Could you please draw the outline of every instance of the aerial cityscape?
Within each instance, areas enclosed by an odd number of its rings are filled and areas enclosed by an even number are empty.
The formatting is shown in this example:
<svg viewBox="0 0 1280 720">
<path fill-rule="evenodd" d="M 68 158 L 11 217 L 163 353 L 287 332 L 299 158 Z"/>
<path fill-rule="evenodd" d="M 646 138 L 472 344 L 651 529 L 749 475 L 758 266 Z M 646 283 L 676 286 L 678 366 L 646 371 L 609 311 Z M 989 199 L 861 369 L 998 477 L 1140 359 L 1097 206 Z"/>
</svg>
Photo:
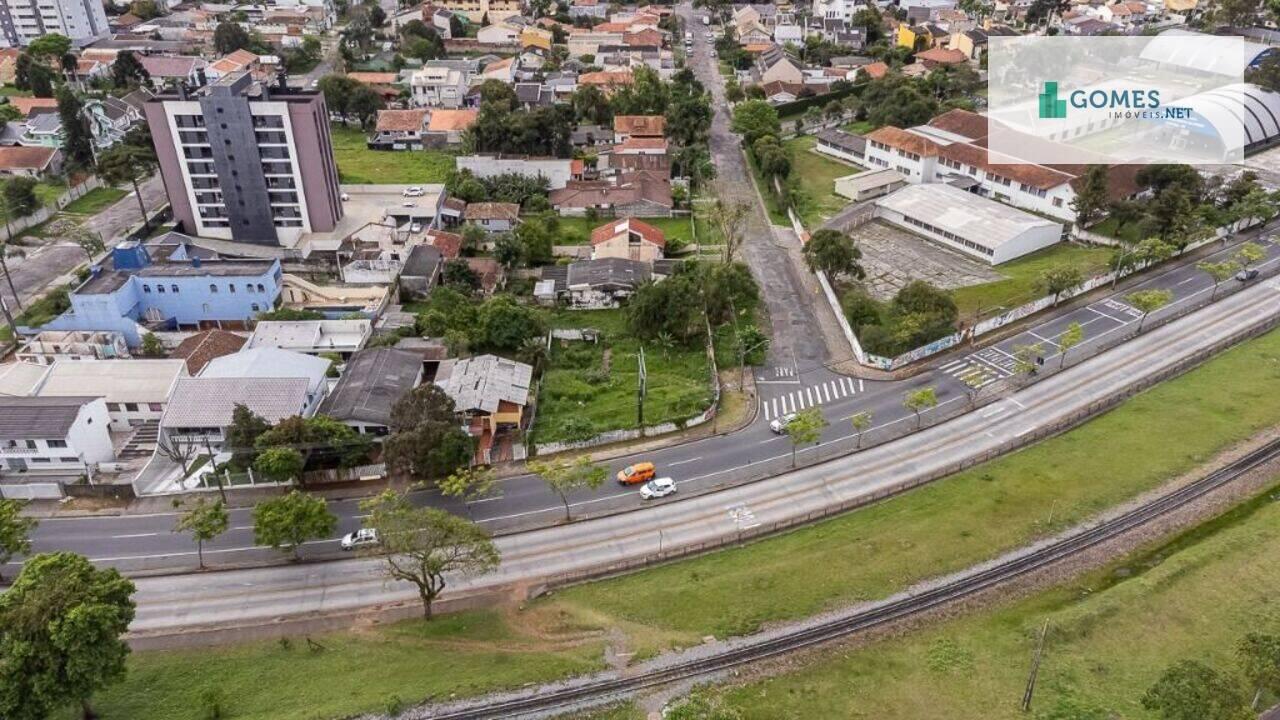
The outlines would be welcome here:
<svg viewBox="0 0 1280 720">
<path fill-rule="evenodd" d="M 1280 4 L 1255 0 L 778 0 L 768 3 L 565 0 L 0 0 L 0 720 L 801 719 L 1280 720 L 1280 211 Z"/>
</svg>

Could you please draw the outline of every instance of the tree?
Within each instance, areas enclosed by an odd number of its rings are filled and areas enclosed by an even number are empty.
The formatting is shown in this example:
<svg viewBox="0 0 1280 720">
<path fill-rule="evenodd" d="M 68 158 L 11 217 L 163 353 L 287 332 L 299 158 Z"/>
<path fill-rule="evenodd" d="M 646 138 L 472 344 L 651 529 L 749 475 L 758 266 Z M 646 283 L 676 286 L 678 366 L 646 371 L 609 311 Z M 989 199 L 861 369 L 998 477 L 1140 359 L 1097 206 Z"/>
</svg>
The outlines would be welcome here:
<svg viewBox="0 0 1280 720">
<path fill-rule="evenodd" d="M 530 471 L 542 478 L 549 488 L 559 496 L 565 509 L 565 521 L 572 520 L 568 495 L 571 491 L 582 489 L 598 489 L 607 478 L 607 468 L 591 463 L 589 457 L 583 455 L 574 460 L 560 459 L 549 461 L 536 461 L 528 464 Z"/>
<path fill-rule="evenodd" d="M 837 230 L 825 228 L 814 231 L 804 247 L 805 258 L 811 270 L 824 272 L 833 279 L 845 275 L 860 280 L 865 277 L 865 273 L 859 262 L 861 254 L 850 236 Z"/>
<path fill-rule="evenodd" d="M 934 386 L 930 386 L 910 391 L 905 394 L 903 405 L 914 413 L 917 421 L 916 425 L 917 429 L 921 427 L 922 421 L 922 412 L 937 406 L 938 400 Z"/>
<path fill-rule="evenodd" d="M 66 235 L 85 252 L 88 264 L 92 264 L 97 254 L 105 251 L 105 244 L 102 240 L 100 234 L 83 226 L 77 226 Z"/>
<path fill-rule="evenodd" d="M 437 481 L 437 486 L 443 496 L 460 498 L 464 503 L 469 514 L 471 502 L 487 496 L 492 492 L 496 479 L 496 475 L 492 468 L 469 467 L 456 470 L 446 477 Z"/>
<path fill-rule="evenodd" d="M 274 481 L 283 482 L 300 478 L 305 466 L 305 461 L 301 452 L 297 449 L 284 447 L 272 447 L 259 453 L 253 464 L 254 470 Z"/>
<path fill-rule="evenodd" d="M 317 83 L 317 87 L 324 96 L 326 105 L 330 112 L 336 113 L 345 121 L 350 112 L 350 101 L 353 94 L 361 84 L 357 81 L 344 75 L 330 74 L 321 78 Z"/>
<path fill-rule="evenodd" d="M 182 470 L 184 478 L 190 475 L 190 463 L 198 451 L 197 447 L 194 443 L 175 441 L 168 433 L 160 433 L 157 442 L 157 450 L 159 454 L 180 466 Z"/>
<path fill-rule="evenodd" d="M 1015 376 L 1024 376 L 1028 377 L 1035 375 L 1043 354 L 1043 347 L 1041 343 L 1015 345 L 1013 352 L 1013 372 Z"/>
<path fill-rule="evenodd" d="M 163 14 L 155 0 L 134 0 L 129 5 L 129 13 L 132 14 L 145 21 L 159 17 Z"/>
<path fill-rule="evenodd" d="M 735 106 L 733 111 L 732 130 L 743 136 L 744 141 L 749 148 L 757 140 L 766 136 L 772 136 L 777 137 L 781 135 L 781 125 L 776 109 L 763 100 L 747 100 Z"/>
<path fill-rule="evenodd" d="M 128 183 L 132 185 L 146 229 L 150 227 L 150 219 L 138 184 L 153 174 L 158 166 L 158 161 L 152 149 L 124 143 L 117 143 L 100 154 L 98 165 L 98 173 L 102 180 L 113 185 Z"/>
<path fill-rule="evenodd" d="M 432 619 L 432 605 L 446 586 L 449 573 L 472 576 L 490 573 L 498 567 L 500 560 L 499 552 L 487 532 L 474 523 L 436 508 L 417 508 L 402 495 L 389 490 L 360 506 L 368 514 L 367 525 L 378 533 L 379 545 L 375 551 L 383 558 L 387 575 L 393 579 L 412 583 L 418 590 L 426 620 Z"/>
<path fill-rule="evenodd" d="M 236 404 L 233 409 L 232 422 L 226 432 L 225 447 L 233 453 L 231 464 L 240 467 L 248 467 L 257 455 L 254 451 L 258 437 L 267 431 L 270 427 L 269 423 L 263 418 L 250 410 L 246 405 Z"/>
<path fill-rule="evenodd" d="M 1267 253 L 1264 247 L 1251 241 L 1243 243 L 1238 249 L 1235 256 L 1235 260 L 1242 268 L 1247 269 L 1253 264 L 1261 261 L 1266 258 Z"/>
<path fill-rule="evenodd" d="M 34 178 L 23 176 L 10 178 L 3 186 L 3 199 L 8 216 L 12 218 L 26 217 L 34 213 L 39 208 L 39 201 L 35 193 L 38 183 Z"/>
<path fill-rule="evenodd" d="M 1125 297 L 1126 301 L 1141 313 L 1141 318 L 1137 333 L 1141 334 L 1146 319 L 1149 314 L 1162 308 L 1172 301 L 1173 295 L 1172 291 L 1167 289 L 1149 289 L 1132 293 Z"/>
<path fill-rule="evenodd" d="M 1073 321 L 1068 326 L 1064 332 L 1059 336 L 1058 341 L 1060 356 L 1060 370 L 1064 367 L 1067 354 L 1069 350 L 1083 342 L 1085 336 L 1083 326 L 1078 321 Z"/>
<path fill-rule="evenodd" d="M 71 167 L 83 169 L 92 168 L 94 164 L 93 137 L 83 111 L 83 105 L 69 86 L 64 85 L 56 92 L 58 112 L 60 117 L 63 135 L 62 150 Z"/>
<path fill-rule="evenodd" d="M 347 111 L 358 120 L 367 131 L 372 127 L 378 113 L 386 105 L 381 95 L 367 85 L 359 84 L 352 92 L 347 102 Z"/>
<path fill-rule="evenodd" d="M 286 495 L 258 503 L 254 508 L 253 513 L 255 543 L 291 553 L 293 561 L 301 561 L 299 549 L 308 540 L 326 538 L 332 535 L 336 527 L 337 518 L 328 508 L 324 500 L 301 492 L 295 489 Z"/>
<path fill-rule="evenodd" d="M 864 432 L 871 427 L 873 417 L 873 413 L 869 411 L 863 411 L 854 414 L 849 418 L 853 429 L 857 436 L 857 448 L 861 447 Z"/>
<path fill-rule="evenodd" d="M 1065 265 L 1046 268 L 1040 275 L 1039 284 L 1044 291 L 1053 296 L 1053 306 L 1057 305 L 1062 294 L 1068 292 L 1081 285 L 1084 279 L 1082 271 L 1077 266 Z"/>
<path fill-rule="evenodd" d="M 33 518 L 23 516 L 21 512 L 25 503 L 19 500 L 0 498 L 0 566 L 7 564 L 13 557 L 26 554 L 31 550 L 30 535 L 37 525 L 37 521 Z"/>
<path fill-rule="evenodd" d="M 1225 261 L 1219 262 L 1201 261 L 1196 267 L 1210 276 L 1213 281 L 1213 289 L 1211 295 L 1211 301 L 1216 299 L 1216 293 L 1220 283 L 1230 278 L 1237 270 L 1239 266 L 1235 262 Z"/>
<path fill-rule="evenodd" d="M 43 720 L 69 703 L 80 704 L 83 718 L 95 717 L 89 702 L 93 694 L 124 676 L 129 647 L 121 638 L 135 615 L 134 584 L 113 569 L 98 570 L 83 556 L 67 552 L 36 555 L 26 563 L 11 588 L 0 597 L 0 716 L 10 720 Z"/>
<path fill-rule="evenodd" d="M 735 255 L 743 240 L 745 225 L 751 209 L 747 203 L 740 201 L 725 202 L 722 198 L 717 198 L 712 207 L 710 215 L 713 222 L 720 231 L 721 238 L 724 243 L 723 262 L 728 263 L 733 261 Z"/>
<path fill-rule="evenodd" d="M 229 528 L 229 514 L 225 505 L 222 501 L 209 502 L 206 498 L 201 497 L 194 503 L 187 506 L 176 522 L 174 532 L 189 532 L 197 543 L 199 569 L 204 569 L 203 552 L 203 543 L 217 538 Z"/>
<path fill-rule="evenodd" d="M 406 473 L 422 480 L 441 478 L 470 463 L 473 455 L 472 439 L 460 426 L 452 399 L 435 384 L 424 384 L 415 388 L 395 403 L 391 415 L 391 434 L 384 443 L 384 460 L 392 471 Z"/>
<path fill-rule="evenodd" d="M 120 53 L 112 67 L 112 75 L 114 84 L 118 88 L 134 87 L 147 81 L 150 77 L 149 73 L 137 58 L 133 52 L 126 51 Z"/>
<path fill-rule="evenodd" d="M 240 24 L 233 22 L 221 22 L 216 26 L 213 37 L 214 46 L 218 53 L 225 55 L 241 49 L 248 49 L 253 43 L 250 34 Z"/>
<path fill-rule="evenodd" d="M 1255 223 L 1266 223 L 1277 215 L 1278 211 L 1275 199 L 1263 189 L 1256 186 L 1231 205 L 1229 209 L 1232 216 L 1239 222 L 1245 222 L 1246 227 Z"/>
<path fill-rule="evenodd" d="M 544 366 L 548 359 L 548 352 L 547 343 L 543 337 L 537 336 L 532 336 L 523 340 L 516 353 L 519 360 L 533 367 L 535 374 Z"/>
<path fill-rule="evenodd" d="M 1257 633 L 1248 633 L 1237 646 L 1236 657 L 1245 678 L 1254 689 L 1254 696 L 1249 708 L 1256 709 L 1259 699 L 1265 691 L 1274 695 L 1280 693 L 1280 636 Z"/>
<path fill-rule="evenodd" d="M 479 318 L 479 334 L 480 344 L 492 349 L 509 352 L 513 352 L 519 349 L 527 338 L 542 336 L 546 331 L 540 315 L 527 306 L 519 304 L 511 296 L 499 295 L 486 302 L 481 308 Z"/>
<path fill-rule="evenodd" d="M 818 407 L 811 407 L 795 414 L 793 418 L 784 426 L 784 431 L 791 441 L 792 468 L 796 467 L 796 455 L 798 446 L 818 442 L 821 438 L 822 432 L 829 424 Z"/>
<path fill-rule="evenodd" d="M 1219 0 L 1212 9 L 1213 19 L 1218 22 L 1234 27 L 1248 27 L 1253 25 L 1259 11 L 1260 0 Z"/>
<path fill-rule="evenodd" d="M 1243 720 L 1254 717 L 1247 708 L 1239 687 L 1229 676 L 1197 660 L 1183 660 L 1167 668 L 1155 684 L 1150 687 L 1141 699 L 1141 704 L 1145 709 L 1157 713 L 1162 720 Z"/>
<path fill-rule="evenodd" d="M 1086 170 L 1083 183 L 1072 203 L 1072 207 L 1076 214 L 1076 223 L 1079 227 L 1084 228 L 1093 223 L 1100 215 L 1107 204 L 1108 198 L 1108 168 L 1104 165 L 1089 165 Z"/>
<path fill-rule="evenodd" d="M 69 37 L 56 33 L 48 33 L 35 38 L 27 47 L 27 51 L 32 57 L 47 62 L 59 61 L 63 56 L 71 52 L 73 44 Z"/>
</svg>

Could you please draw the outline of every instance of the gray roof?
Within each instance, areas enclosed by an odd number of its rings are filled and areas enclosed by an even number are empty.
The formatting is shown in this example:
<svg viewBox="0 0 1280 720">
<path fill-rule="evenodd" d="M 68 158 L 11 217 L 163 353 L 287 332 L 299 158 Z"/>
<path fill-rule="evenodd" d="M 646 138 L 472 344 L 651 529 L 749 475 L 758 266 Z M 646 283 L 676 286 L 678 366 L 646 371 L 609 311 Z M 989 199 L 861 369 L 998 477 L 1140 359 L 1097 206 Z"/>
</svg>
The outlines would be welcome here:
<svg viewBox="0 0 1280 720">
<path fill-rule="evenodd" d="M 440 250 L 431 245 L 421 244 L 414 247 L 407 258 L 401 272 L 402 277 L 432 277 L 440 267 L 443 259 Z"/>
<path fill-rule="evenodd" d="M 497 412 L 500 400 L 523 406 L 527 404 L 533 369 L 530 365 L 492 355 L 483 355 L 454 361 L 448 368 L 442 365 L 435 383 L 454 400 L 457 409 L 461 411 L 480 410 L 489 413 Z"/>
<path fill-rule="evenodd" d="M 817 138 L 820 142 L 839 149 L 853 152 L 857 154 L 864 154 L 866 142 L 865 137 L 832 128 L 817 133 Z"/>
<path fill-rule="evenodd" d="M 0 439 L 60 439 L 65 438 L 83 406 L 100 398 L 81 396 L 62 397 L 0 397 Z"/>
<path fill-rule="evenodd" d="M 305 378 L 308 382 L 308 389 L 315 391 L 324 383 L 331 360 L 271 346 L 260 346 L 243 349 L 238 352 L 220 356 L 212 359 L 201 372 L 201 377 L 210 378 Z"/>
<path fill-rule="evenodd" d="M 649 264 L 641 261 L 619 258 L 602 258 L 575 262 L 568 265 L 567 284 L 570 288 L 577 286 L 631 288 L 651 278 L 651 270 Z"/>
<path fill-rule="evenodd" d="M 353 354 L 336 385 L 321 407 L 320 413 L 342 421 L 355 420 L 390 426 L 391 409 L 398 400 L 414 388 L 422 370 L 422 357 L 420 353 L 390 348 L 379 348 L 359 351 Z"/>
<path fill-rule="evenodd" d="M 230 426 L 235 405 L 242 404 L 271 423 L 299 414 L 304 410 L 307 400 L 307 380 L 303 378 L 224 378 L 199 377 L 178 379 L 161 421 L 161 427 L 225 427 Z"/>
</svg>

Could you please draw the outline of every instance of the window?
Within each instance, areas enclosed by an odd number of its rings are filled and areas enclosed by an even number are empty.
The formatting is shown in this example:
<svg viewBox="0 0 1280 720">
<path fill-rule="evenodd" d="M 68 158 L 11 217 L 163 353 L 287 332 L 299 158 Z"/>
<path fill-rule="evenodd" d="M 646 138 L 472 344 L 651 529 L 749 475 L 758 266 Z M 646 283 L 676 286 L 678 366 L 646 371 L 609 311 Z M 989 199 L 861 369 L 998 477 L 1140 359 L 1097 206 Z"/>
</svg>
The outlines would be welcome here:
<svg viewBox="0 0 1280 720">
<path fill-rule="evenodd" d="M 125 403 L 125 410 L 128 412 L 138 412 L 138 403 Z"/>
<path fill-rule="evenodd" d="M 246 290 L 247 292 L 252 294 L 254 291 L 254 285 L 251 283 L 246 283 Z"/>
<path fill-rule="evenodd" d="M 252 311 L 257 312 L 260 310 L 259 305 L 256 303 L 252 303 L 251 306 Z"/>
<path fill-rule="evenodd" d="M 216 284 L 211 283 L 209 286 L 209 290 L 211 294 L 217 294 L 218 290 Z"/>
<path fill-rule="evenodd" d="M 148 409 L 153 412 L 159 412 L 163 410 L 163 405 L 160 403 L 148 403 Z"/>
<path fill-rule="evenodd" d="M 1052 199 L 1052 203 L 1054 207 L 1063 207 L 1063 199 L 1059 197 Z"/>
<path fill-rule="evenodd" d="M 179 286 L 176 284 L 171 284 L 171 291 L 174 295 L 179 293 Z"/>
<path fill-rule="evenodd" d="M 79 462 L 78 458 L 70 457 L 58 457 L 59 462 L 66 463 L 75 463 Z"/>
<path fill-rule="evenodd" d="M 236 291 L 235 286 L 232 282 L 228 284 L 228 289 L 231 294 L 234 294 Z"/>
<path fill-rule="evenodd" d="M 48 440 L 46 443 L 49 448 L 67 448 L 67 443 L 63 440 Z"/>
<path fill-rule="evenodd" d="M 122 409 L 120 403 L 107 403 L 108 409 L 111 411 L 119 411 Z"/>
<path fill-rule="evenodd" d="M 161 284 L 159 284 L 155 287 L 157 287 L 157 293 L 160 294 L 164 294 L 165 292 L 165 287 Z"/>
<path fill-rule="evenodd" d="M 33 450 L 37 448 L 36 442 L 33 440 L 26 440 L 25 443 L 27 449 Z"/>
<path fill-rule="evenodd" d="M 257 284 L 257 292 L 261 293 L 265 293 L 265 289 L 263 284 Z"/>
<path fill-rule="evenodd" d="M 143 290 L 145 294 L 150 294 L 151 292 L 151 288 L 149 284 L 143 284 Z"/>
<path fill-rule="evenodd" d="M 30 462 L 35 463 L 50 463 L 53 461 L 49 458 L 38 457 L 30 458 Z"/>
</svg>

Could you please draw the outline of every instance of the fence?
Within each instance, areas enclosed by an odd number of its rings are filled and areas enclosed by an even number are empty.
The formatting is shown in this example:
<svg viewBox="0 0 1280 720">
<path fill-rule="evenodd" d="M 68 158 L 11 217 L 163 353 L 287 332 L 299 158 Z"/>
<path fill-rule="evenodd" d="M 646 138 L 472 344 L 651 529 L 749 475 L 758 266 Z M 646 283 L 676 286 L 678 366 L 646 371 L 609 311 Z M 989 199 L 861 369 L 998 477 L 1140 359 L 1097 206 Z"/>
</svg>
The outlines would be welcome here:
<svg viewBox="0 0 1280 720">
<path fill-rule="evenodd" d="M 101 182 L 96 176 L 92 176 L 78 185 L 71 187 L 56 199 L 52 206 L 43 206 L 30 215 L 12 220 L 8 224 L 8 231 L 10 235 L 15 235 L 25 230 L 47 221 L 72 202 L 88 192 L 101 186 Z"/>
</svg>

